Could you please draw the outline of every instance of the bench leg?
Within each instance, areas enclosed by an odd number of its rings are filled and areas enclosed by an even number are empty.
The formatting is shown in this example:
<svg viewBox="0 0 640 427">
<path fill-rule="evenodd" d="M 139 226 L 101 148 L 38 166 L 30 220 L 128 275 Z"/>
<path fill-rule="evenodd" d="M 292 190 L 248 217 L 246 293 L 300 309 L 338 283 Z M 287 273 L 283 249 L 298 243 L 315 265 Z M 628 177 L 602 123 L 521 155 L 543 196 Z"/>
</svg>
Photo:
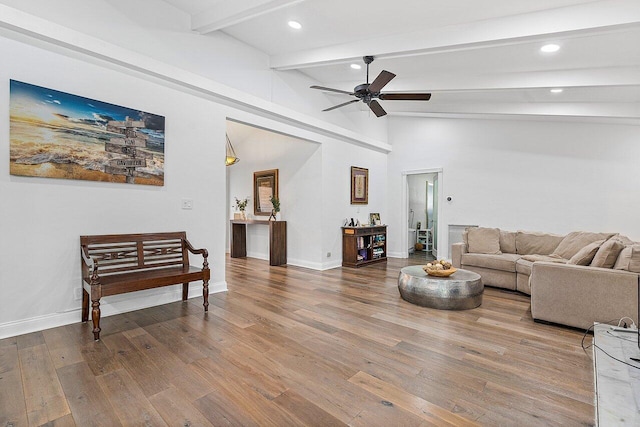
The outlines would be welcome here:
<svg viewBox="0 0 640 427">
<path fill-rule="evenodd" d="M 84 289 L 83 288 L 82 309 L 82 322 L 84 322 L 88 321 L 89 311 L 89 296 L 88 292 Z"/>
<path fill-rule="evenodd" d="M 93 330 L 95 340 L 98 342 L 101 329 L 100 326 L 100 300 L 99 299 L 95 300 L 92 300 L 92 317 L 94 329 Z"/>
<path fill-rule="evenodd" d="M 182 295 L 182 299 L 183 301 L 187 301 L 188 297 L 189 283 L 187 282 L 188 283 L 183 283 Z"/>
<path fill-rule="evenodd" d="M 205 312 L 207 312 L 209 304 L 208 300 L 209 292 L 209 280 L 205 280 L 203 283 L 203 296 L 204 302 L 203 304 Z"/>
</svg>

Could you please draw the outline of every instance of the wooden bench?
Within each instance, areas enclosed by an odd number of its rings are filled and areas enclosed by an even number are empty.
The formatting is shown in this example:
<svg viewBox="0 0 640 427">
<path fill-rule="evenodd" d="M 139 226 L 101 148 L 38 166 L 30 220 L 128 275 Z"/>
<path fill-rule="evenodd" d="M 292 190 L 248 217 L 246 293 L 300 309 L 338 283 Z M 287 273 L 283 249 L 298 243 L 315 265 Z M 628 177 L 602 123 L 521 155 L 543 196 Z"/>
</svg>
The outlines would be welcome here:
<svg viewBox="0 0 640 427">
<path fill-rule="evenodd" d="M 99 341 L 100 331 L 100 297 L 183 283 L 182 300 L 187 301 L 189 282 L 203 280 L 204 311 L 208 311 L 208 287 L 210 276 L 210 270 L 208 266 L 208 251 L 204 249 L 194 249 L 186 238 L 186 232 L 170 232 L 166 233 L 80 236 L 83 286 L 82 322 L 88 321 L 89 309 L 89 301 L 91 301 L 94 339 Z M 202 255 L 204 261 L 202 269 L 189 265 L 189 253 Z"/>
</svg>

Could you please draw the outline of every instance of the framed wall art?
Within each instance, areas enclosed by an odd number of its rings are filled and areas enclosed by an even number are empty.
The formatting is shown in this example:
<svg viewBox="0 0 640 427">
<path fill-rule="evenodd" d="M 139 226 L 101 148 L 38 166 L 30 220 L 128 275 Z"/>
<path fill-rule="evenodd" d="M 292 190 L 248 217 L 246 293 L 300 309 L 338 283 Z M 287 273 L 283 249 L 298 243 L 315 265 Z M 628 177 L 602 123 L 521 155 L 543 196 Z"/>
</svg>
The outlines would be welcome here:
<svg viewBox="0 0 640 427">
<path fill-rule="evenodd" d="M 100 181 L 164 186 L 164 170 L 165 118 L 158 115 L 79 96 L 18 81 L 10 80 L 10 175 Z"/>
<path fill-rule="evenodd" d="M 352 166 L 351 169 L 351 204 L 368 204 L 368 169 Z"/>
<path fill-rule="evenodd" d="M 272 195 L 279 199 L 278 190 L 278 169 L 277 169 L 254 172 L 254 214 L 259 215 L 270 216 L 273 208 L 271 201 Z"/>
</svg>

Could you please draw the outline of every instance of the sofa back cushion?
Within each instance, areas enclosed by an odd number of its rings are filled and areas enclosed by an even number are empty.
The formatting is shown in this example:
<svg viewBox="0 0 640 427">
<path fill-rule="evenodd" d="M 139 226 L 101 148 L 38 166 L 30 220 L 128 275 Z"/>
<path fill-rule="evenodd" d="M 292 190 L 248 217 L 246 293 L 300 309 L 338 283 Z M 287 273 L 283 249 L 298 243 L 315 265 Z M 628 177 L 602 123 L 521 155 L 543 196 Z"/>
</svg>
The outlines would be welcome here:
<svg viewBox="0 0 640 427">
<path fill-rule="evenodd" d="M 529 255 L 533 254 L 548 255 L 554 252 L 555 249 L 565 236 L 546 233 L 519 231 L 516 234 L 516 253 L 522 255 Z"/>
<path fill-rule="evenodd" d="M 593 259 L 600 247 L 604 243 L 604 239 L 590 243 L 578 251 L 568 262 L 568 264 L 572 264 L 585 266 L 590 265 Z"/>
<path fill-rule="evenodd" d="M 576 231 L 565 236 L 552 253 L 566 259 L 570 259 L 586 246 L 595 241 L 608 239 L 617 234 L 615 233 L 599 233 Z"/>
<path fill-rule="evenodd" d="M 516 254 L 516 232 L 500 230 L 499 245 L 500 243 L 500 252 L 505 253 Z"/>
<path fill-rule="evenodd" d="M 475 228 L 467 228 L 468 253 L 493 254 L 501 254 L 500 247 L 500 230 L 496 228 L 473 227 Z"/>
<path fill-rule="evenodd" d="M 611 268 L 615 265 L 620 253 L 625 247 L 624 243 L 616 237 L 612 237 L 602 244 L 595 255 L 590 265 L 594 267 Z"/>
</svg>

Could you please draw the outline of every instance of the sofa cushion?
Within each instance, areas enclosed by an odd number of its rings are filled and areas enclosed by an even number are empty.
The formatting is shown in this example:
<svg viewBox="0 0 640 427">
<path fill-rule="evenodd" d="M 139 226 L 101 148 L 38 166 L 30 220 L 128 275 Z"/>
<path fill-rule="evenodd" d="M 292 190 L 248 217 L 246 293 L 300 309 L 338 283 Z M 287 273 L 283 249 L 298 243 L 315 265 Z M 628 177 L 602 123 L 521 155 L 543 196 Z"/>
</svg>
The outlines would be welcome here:
<svg viewBox="0 0 640 427">
<path fill-rule="evenodd" d="M 579 252 L 582 248 L 595 241 L 608 239 L 617 234 L 615 233 L 599 233 L 577 231 L 567 234 L 558 245 L 553 252 L 563 258 L 570 259 Z"/>
<path fill-rule="evenodd" d="M 461 262 L 463 269 L 467 266 L 472 266 L 504 271 L 509 272 L 516 272 L 516 262 L 520 257 L 515 254 L 490 254 L 468 253 L 464 253 Z"/>
<path fill-rule="evenodd" d="M 591 243 L 587 245 L 581 249 L 573 256 L 569 259 L 568 264 L 572 264 L 586 266 L 590 264 L 600 247 L 604 242 L 603 240 L 599 240 Z"/>
<path fill-rule="evenodd" d="M 611 268 L 615 265 L 617 259 L 620 253 L 624 248 L 624 243 L 616 237 L 612 237 L 602 244 L 595 255 L 590 265 L 594 267 Z"/>
<path fill-rule="evenodd" d="M 522 258 L 516 261 L 516 272 L 522 274 L 529 276 L 531 275 L 531 270 L 533 263 L 533 261 L 526 260 Z"/>
<path fill-rule="evenodd" d="M 518 231 L 516 235 L 516 253 L 521 255 L 536 254 L 548 255 L 552 253 L 565 236 L 545 233 Z"/>
<path fill-rule="evenodd" d="M 516 263 L 516 271 L 519 273 L 529 275 L 531 274 L 531 267 L 534 262 L 541 261 L 546 262 L 567 263 L 568 261 L 557 256 L 551 255 L 523 255 Z"/>
<path fill-rule="evenodd" d="M 496 228 L 491 228 L 477 227 L 467 229 L 468 253 L 487 254 L 501 254 L 499 241 L 500 235 L 500 230 Z"/>
<path fill-rule="evenodd" d="M 499 245 L 500 243 L 500 251 L 503 253 L 507 253 L 516 254 L 516 232 L 500 230 Z"/>
<path fill-rule="evenodd" d="M 533 262 L 539 261 L 550 262 L 566 263 L 569 261 L 566 259 L 564 259 L 555 254 L 547 255 L 534 254 L 532 255 L 523 255 L 521 258 L 528 261 Z"/>
</svg>

